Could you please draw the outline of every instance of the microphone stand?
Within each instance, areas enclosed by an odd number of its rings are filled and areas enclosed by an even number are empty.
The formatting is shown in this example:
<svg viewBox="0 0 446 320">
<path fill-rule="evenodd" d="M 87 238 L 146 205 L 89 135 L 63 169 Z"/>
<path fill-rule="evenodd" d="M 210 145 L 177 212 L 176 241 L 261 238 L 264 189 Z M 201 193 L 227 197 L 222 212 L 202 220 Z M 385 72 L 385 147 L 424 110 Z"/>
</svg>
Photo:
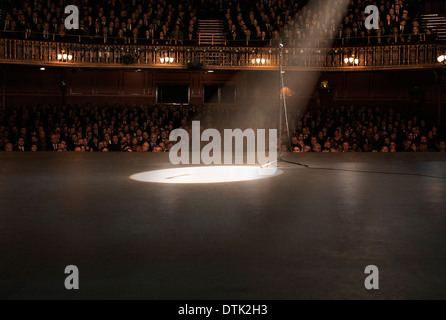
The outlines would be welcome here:
<svg viewBox="0 0 446 320">
<path fill-rule="evenodd" d="M 283 64 L 283 45 L 281 42 L 279 45 L 279 69 L 280 75 L 279 80 L 280 78 L 279 95 L 279 140 L 281 144 L 282 137 L 282 105 L 284 109 L 286 123 L 287 127 L 288 137 L 290 149 L 291 149 L 291 142 L 290 138 L 288 120 L 287 115 L 286 100 L 284 90 Z M 304 164 L 294 161 L 287 160 L 283 158 L 282 148 L 280 143 L 277 162 L 282 162 L 289 163 L 309 168 L 308 164 Z"/>
</svg>

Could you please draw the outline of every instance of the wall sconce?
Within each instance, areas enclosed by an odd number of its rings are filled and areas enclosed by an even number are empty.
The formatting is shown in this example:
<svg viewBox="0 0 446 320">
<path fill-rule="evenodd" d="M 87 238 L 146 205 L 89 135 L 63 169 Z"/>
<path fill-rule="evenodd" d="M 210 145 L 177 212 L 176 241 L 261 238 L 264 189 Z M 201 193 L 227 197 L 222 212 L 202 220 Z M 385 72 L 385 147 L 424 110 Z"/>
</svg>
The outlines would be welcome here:
<svg viewBox="0 0 446 320">
<path fill-rule="evenodd" d="M 256 65 L 263 65 L 271 63 L 269 59 L 259 58 L 254 59 L 254 57 L 251 61 L 252 64 L 254 65 L 258 64 Z"/>
<path fill-rule="evenodd" d="M 168 63 L 172 63 L 174 62 L 174 58 L 172 57 L 164 57 L 166 58 L 161 57 L 160 60 L 161 63 L 164 64 Z"/>
<path fill-rule="evenodd" d="M 60 61 L 64 62 L 71 61 L 73 58 L 74 57 L 70 54 L 64 53 L 60 54 L 60 52 L 57 56 L 57 60 Z"/>
<path fill-rule="evenodd" d="M 360 59 L 352 57 L 348 58 L 349 57 L 344 58 L 344 63 L 347 65 L 357 65 L 359 64 L 359 60 Z"/>
<path fill-rule="evenodd" d="M 446 65 L 446 55 L 441 55 L 437 57 L 437 60 L 438 62 L 444 64 L 442 65 Z"/>
</svg>

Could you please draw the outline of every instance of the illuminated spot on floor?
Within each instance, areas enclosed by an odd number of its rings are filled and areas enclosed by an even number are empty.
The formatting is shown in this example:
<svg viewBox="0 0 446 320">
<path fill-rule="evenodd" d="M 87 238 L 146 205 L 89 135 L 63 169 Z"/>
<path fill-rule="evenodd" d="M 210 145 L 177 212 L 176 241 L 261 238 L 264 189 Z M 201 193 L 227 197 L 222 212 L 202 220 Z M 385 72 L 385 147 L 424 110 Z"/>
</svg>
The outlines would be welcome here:
<svg viewBox="0 0 446 320">
<path fill-rule="evenodd" d="M 150 171 L 138 173 L 131 176 L 130 179 L 145 182 L 168 183 L 180 183 L 184 184 L 191 183 L 211 183 L 234 182 L 270 178 L 281 174 L 284 172 L 274 167 L 262 168 L 258 166 L 202 166 L 198 167 L 184 167 L 168 169 Z"/>
</svg>

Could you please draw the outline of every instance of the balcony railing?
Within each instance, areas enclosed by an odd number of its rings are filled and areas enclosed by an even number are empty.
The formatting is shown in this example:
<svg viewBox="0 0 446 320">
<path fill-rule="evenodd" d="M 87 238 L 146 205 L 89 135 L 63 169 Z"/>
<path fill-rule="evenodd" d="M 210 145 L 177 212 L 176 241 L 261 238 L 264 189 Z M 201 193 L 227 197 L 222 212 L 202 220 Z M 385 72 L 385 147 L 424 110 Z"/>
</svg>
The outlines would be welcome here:
<svg viewBox="0 0 446 320">
<path fill-rule="evenodd" d="M 0 63 L 41 65 L 46 66 L 50 65 L 84 67 L 119 67 L 128 66 L 140 68 L 187 68 L 190 63 L 212 69 L 275 69 L 279 66 L 280 50 L 283 50 L 283 64 L 286 69 L 308 70 L 315 69 L 329 70 L 342 69 L 348 70 L 402 68 L 419 68 L 434 67 L 437 63 L 437 56 L 446 53 L 446 44 L 426 44 L 325 48 L 291 47 L 286 48 L 227 46 L 221 47 L 211 46 L 147 45 L 121 45 L 70 43 L 9 39 L 0 39 Z"/>
</svg>

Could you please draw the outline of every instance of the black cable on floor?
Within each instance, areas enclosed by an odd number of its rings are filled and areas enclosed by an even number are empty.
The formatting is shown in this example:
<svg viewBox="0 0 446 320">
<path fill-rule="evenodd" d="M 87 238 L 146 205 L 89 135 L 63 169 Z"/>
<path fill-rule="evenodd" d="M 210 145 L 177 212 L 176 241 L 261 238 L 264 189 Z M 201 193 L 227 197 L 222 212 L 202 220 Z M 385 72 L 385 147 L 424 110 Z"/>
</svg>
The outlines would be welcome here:
<svg viewBox="0 0 446 320">
<path fill-rule="evenodd" d="M 357 170 L 349 169 L 333 168 L 329 168 L 319 167 L 321 168 L 315 167 L 308 167 L 309 169 L 316 170 L 325 170 L 336 171 L 349 172 L 366 173 L 379 174 L 398 175 L 415 176 L 433 178 L 446 180 L 446 177 L 436 176 L 424 174 L 416 173 L 393 172 L 374 171 L 368 170 Z"/>
</svg>

